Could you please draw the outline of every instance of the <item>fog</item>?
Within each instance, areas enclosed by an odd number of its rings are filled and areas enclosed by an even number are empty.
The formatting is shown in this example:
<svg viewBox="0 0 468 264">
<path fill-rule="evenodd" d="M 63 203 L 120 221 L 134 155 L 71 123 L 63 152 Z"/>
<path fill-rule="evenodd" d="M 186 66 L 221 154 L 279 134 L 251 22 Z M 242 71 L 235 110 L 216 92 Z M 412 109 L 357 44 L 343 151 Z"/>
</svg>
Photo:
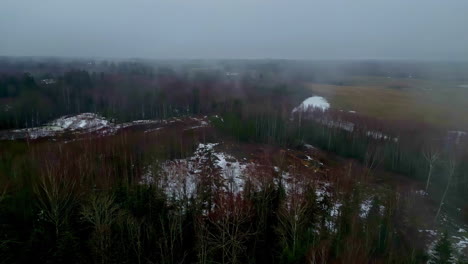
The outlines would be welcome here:
<svg viewBox="0 0 468 264">
<path fill-rule="evenodd" d="M 225 1 L 219 0 L 155 0 L 141 1 L 106 0 L 94 1 L 88 0 L 74 1 L 52 0 L 2 0 L 0 4 L 0 56 L 42 56 L 140 58 L 189 58 L 236 58 L 251 59 L 262 58 L 307 59 L 404 59 L 427 60 L 468 60 L 468 1 L 458 0 L 404 0 L 382 1 L 368 0 L 346 1 L 304 1 L 246 0 Z"/>
</svg>

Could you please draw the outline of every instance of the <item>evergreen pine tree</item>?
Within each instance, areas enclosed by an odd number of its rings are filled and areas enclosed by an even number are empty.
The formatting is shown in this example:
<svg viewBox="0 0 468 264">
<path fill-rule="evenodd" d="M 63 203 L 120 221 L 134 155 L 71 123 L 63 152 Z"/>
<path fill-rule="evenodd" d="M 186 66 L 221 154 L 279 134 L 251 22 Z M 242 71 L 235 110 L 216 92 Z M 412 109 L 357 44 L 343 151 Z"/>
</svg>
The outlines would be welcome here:
<svg viewBox="0 0 468 264">
<path fill-rule="evenodd" d="M 435 246 L 432 254 L 429 263 L 434 264 L 445 264 L 452 263 L 454 262 L 452 256 L 452 247 L 450 241 L 449 241 L 447 232 L 446 231 L 436 244 Z"/>
</svg>

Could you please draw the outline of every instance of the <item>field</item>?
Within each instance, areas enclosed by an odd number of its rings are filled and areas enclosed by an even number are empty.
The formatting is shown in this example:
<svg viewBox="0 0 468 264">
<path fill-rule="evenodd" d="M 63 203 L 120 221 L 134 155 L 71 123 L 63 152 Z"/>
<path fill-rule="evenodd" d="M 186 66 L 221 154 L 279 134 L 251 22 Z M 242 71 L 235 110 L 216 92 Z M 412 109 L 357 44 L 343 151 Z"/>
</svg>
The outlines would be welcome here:
<svg viewBox="0 0 468 264">
<path fill-rule="evenodd" d="M 458 86 L 458 84 L 451 82 L 434 81 L 414 79 L 409 78 L 401 79 L 378 77 L 355 77 L 339 85 L 311 83 L 305 85 L 315 94 L 325 97 L 331 104 L 332 108 L 348 111 L 355 111 L 359 113 L 373 117 L 390 120 L 402 120 L 423 122 L 452 130 L 464 130 L 468 129 L 468 108 L 466 104 L 466 98 L 468 98 L 468 89 Z"/>
</svg>

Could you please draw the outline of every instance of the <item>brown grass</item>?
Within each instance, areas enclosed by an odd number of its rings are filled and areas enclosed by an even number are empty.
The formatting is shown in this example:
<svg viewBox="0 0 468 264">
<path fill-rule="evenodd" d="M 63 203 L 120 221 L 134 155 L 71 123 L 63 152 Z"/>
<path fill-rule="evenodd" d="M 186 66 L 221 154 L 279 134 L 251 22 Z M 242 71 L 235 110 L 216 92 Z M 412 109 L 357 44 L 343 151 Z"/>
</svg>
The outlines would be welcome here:
<svg viewBox="0 0 468 264">
<path fill-rule="evenodd" d="M 325 97 L 331 104 L 332 108 L 357 111 L 358 113 L 378 118 L 392 120 L 402 120 L 423 122 L 449 129 L 468 129 L 468 106 L 465 99 L 468 98 L 468 89 L 457 88 L 453 85 L 449 83 L 434 83 L 427 81 L 408 79 L 398 79 L 372 78 L 371 81 L 367 80 L 356 79 L 347 85 L 340 86 L 334 85 L 310 83 L 305 85 L 312 90 L 314 94 Z"/>
</svg>

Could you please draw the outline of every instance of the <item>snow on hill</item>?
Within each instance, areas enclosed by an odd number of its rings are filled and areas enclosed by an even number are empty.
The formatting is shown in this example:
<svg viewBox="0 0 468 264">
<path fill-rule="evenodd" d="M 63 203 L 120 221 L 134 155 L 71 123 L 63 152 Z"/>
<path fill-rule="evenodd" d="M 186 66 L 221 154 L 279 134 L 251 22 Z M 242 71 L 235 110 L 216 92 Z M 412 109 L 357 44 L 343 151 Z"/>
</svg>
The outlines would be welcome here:
<svg viewBox="0 0 468 264">
<path fill-rule="evenodd" d="M 320 109 L 323 111 L 329 109 L 330 105 L 326 99 L 320 96 L 313 96 L 304 100 L 299 106 L 295 107 L 292 111 L 294 113 L 298 111 L 306 111 L 313 108 Z"/>
<path fill-rule="evenodd" d="M 81 113 L 81 114 L 70 116 L 64 116 L 54 120 L 42 126 L 22 129 L 4 130 L 0 130 L 0 140 L 33 139 L 48 137 L 53 137 L 65 133 L 83 134 L 90 133 L 101 135 L 111 135 L 122 129 L 139 126 L 146 127 L 145 133 L 153 132 L 162 129 L 162 126 L 177 122 L 179 122 L 185 125 L 191 125 L 184 130 L 203 128 L 209 126 L 209 120 L 207 116 L 203 117 L 193 117 L 180 119 L 178 118 L 172 118 L 165 120 L 137 120 L 125 123 L 116 124 L 95 113 Z"/>
<path fill-rule="evenodd" d="M 34 139 L 55 136 L 61 133 L 68 132 L 86 133 L 98 131 L 102 131 L 106 134 L 114 132 L 116 130 L 113 123 L 110 122 L 100 115 L 92 113 L 84 113 L 73 116 L 64 116 L 50 122 L 43 126 L 30 128 L 0 131 L 0 140 L 30 139 Z"/>
<path fill-rule="evenodd" d="M 85 130 L 89 132 L 99 130 L 105 128 L 110 128 L 113 124 L 99 115 L 94 113 L 83 113 L 73 116 L 67 116 L 61 117 L 49 123 L 48 126 L 55 127 L 59 130 L 70 131 L 81 130 Z"/>
</svg>

